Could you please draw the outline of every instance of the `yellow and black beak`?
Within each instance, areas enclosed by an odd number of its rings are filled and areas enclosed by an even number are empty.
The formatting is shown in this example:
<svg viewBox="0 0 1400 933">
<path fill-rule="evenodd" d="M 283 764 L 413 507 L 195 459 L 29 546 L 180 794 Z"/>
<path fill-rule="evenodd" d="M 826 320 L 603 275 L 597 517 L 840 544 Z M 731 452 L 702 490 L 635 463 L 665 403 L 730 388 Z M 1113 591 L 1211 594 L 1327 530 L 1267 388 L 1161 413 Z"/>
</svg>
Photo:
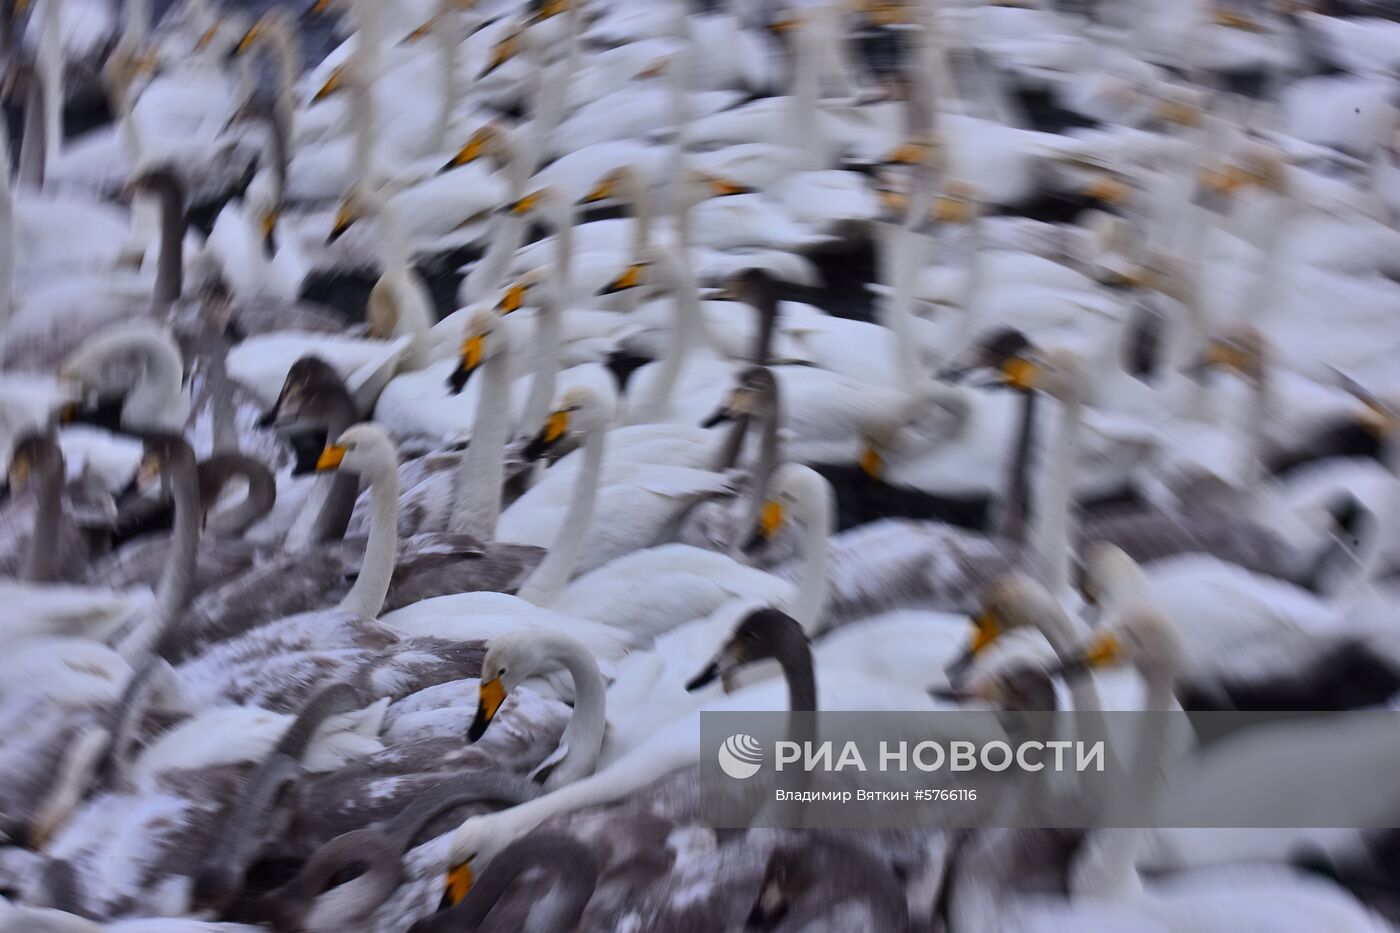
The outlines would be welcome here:
<svg viewBox="0 0 1400 933">
<path fill-rule="evenodd" d="M 1024 391 L 1034 391 L 1037 386 L 1040 370 L 1037 364 L 1020 356 L 1011 356 L 1004 361 L 1000 368 L 1000 376 L 1001 384 L 1007 387 Z"/>
<path fill-rule="evenodd" d="M 1243 376 L 1247 376 L 1253 371 L 1246 353 L 1239 347 L 1227 340 L 1212 340 L 1198 359 L 1186 369 L 1186 375 L 1197 380 L 1203 380 L 1212 372 L 1219 370 L 1232 370 Z"/>
<path fill-rule="evenodd" d="M 359 218 L 359 213 L 353 204 L 348 202 L 342 204 L 337 213 L 330 233 L 326 241 L 328 245 L 339 239 Z"/>
<path fill-rule="evenodd" d="M 418 27 L 406 35 L 401 42 L 402 45 L 412 44 L 420 41 L 432 33 L 438 24 L 438 16 L 431 17 Z"/>
<path fill-rule="evenodd" d="M 342 89 L 345 83 L 345 66 L 341 65 L 333 70 L 322 85 L 312 97 L 312 103 L 320 102 Z"/>
<path fill-rule="evenodd" d="M 731 639 L 700 672 L 685 684 L 686 691 L 691 692 L 704 687 L 727 675 L 748 663 L 748 653 L 744 645 L 738 641 Z"/>
<path fill-rule="evenodd" d="M 890 165 L 906 165 L 911 166 L 925 164 L 930 158 L 932 154 L 932 146 L 929 142 L 915 140 L 902 143 L 883 160 L 883 164 Z"/>
<path fill-rule="evenodd" d="M 315 467 L 316 472 L 327 472 L 336 470 L 340 467 L 347 452 L 347 448 L 340 445 L 329 445 L 323 449 L 316 462 Z"/>
<path fill-rule="evenodd" d="M 509 314 L 519 310 L 523 307 L 526 296 L 534 284 L 530 281 L 523 279 L 517 281 L 509 286 L 496 306 L 496 311 L 503 315 Z"/>
<path fill-rule="evenodd" d="M 537 190 L 522 197 L 504 208 L 505 212 L 521 216 L 528 214 L 538 208 L 542 202 L 544 195 L 543 191 Z"/>
<path fill-rule="evenodd" d="M 459 359 L 459 364 L 449 378 L 448 385 L 454 395 L 459 394 L 465 387 L 471 376 L 481 364 L 484 357 L 485 336 L 475 335 L 464 340 L 460 350 Z"/>
<path fill-rule="evenodd" d="M 800 27 L 802 23 L 801 17 L 796 15 L 786 15 L 770 22 L 767 27 L 768 31 L 772 34 L 780 36 L 788 33 Z"/>
<path fill-rule="evenodd" d="M 1377 438 L 1386 439 L 1394 435 L 1400 424 L 1400 416 L 1378 400 L 1370 396 L 1362 398 L 1362 406 L 1353 416 L 1354 420 L 1365 430 Z"/>
<path fill-rule="evenodd" d="M 541 430 L 526 447 L 522 454 L 525 460 L 532 462 L 540 459 L 559 443 L 569 430 L 570 414 L 569 410 L 557 410 L 550 414 Z"/>
<path fill-rule="evenodd" d="M 770 499 L 765 502 L 760 511 L 757 525 L 747 541 L 743 544 L 742 549 L 746 554 L 752 554 L 775 537 L 786 519 L 786 509 L 781 501 Z"/>
<path fill-rule="evenodd" d="M 444 892 L 438 909 L 442 910 L 450 908 L 461 902 L 468 894 L 474 883 L 474 876 L 469 862 L 462 862 L 452 868 L 447 874 Z"/>
<path fill-rule="evenodd" d="M 506 699 L 507 693 L 498 675 L 490 680 L 481 682 L 478 709 L 468 733 L 469 739 L 474 742 L 480 739 Z"/>
<path fill-rule="evenodd" d="M 935 200 L 932 210 L 932 217 L 936 222 L 953 224 L 969 222 L 973 217 L 973 207 L 971 201 L 965 198 L 942 194 Z"/>
<path fill-rule="evenodd" d="M 1106 632 L 1099 635 L 1083 650 L 1076 656 L 1058 666 L 1052 673 L 1062 677 L 1074 677 L 1095 669 L 1113 666 L 1121 660 L 1122 656 L 1121 644 L 1112 633 Z"/>
<path fill-rule="evenodd" d="M 11 462 L 8 474 L 8 484 L 7 491 L 17 494 L 23 492 L 27 486 L 31 471 L 28 459 L 23 457 L 16 457 Z"/>
<path fill-rule="evenodd" d="M 867 440 L 864 444 L 858 462 L 863 473 L 871 479 L 879 480 L 884 472 L 885 461 L 878 446 L 872 441 Z"/>
<path fill-rule="evenodd" d="M 483 156 L 486 152 L 492 133 L 483 130 L 475 133 L 461 149 L 441 168 L 440 173 L 449 171 L 470 164 Z"/>
<path fill-rule="evenodd" d="M 530 20 L 531 25 L 554 17 L 568 10 L 571 5 L 571 0 L 546 0 Z"/>
<path fill-rule="evenodd" d="M 1113 206 L 1120 206 L 1127 202 L 1132 192 L 1130 186 L 1109 174 L 1102 174 L 1083 187 L 1082 194 L 1089 199 Z"/>
<path fill-rule="evenodd" d="M 732 422 L 744 417 L 748 414 L 748 406 L 745 400 L 742 390 L 736 390 L 717 410 L 700 423 L 700 427 L 708 429 L 726 423 Z"/>
<path fill-rule="evenodd" d="M 222 24 L 217 21 L 202 33 L 195 43 L 195 51 L 203 51 L 208 48 L 219 31 Z M 234 55 L 242 54 L 252 42 L 252 35 L 257 28 L 256 24 L 243 38 L 235 48 Z"/>
<path fill-rule="evenodd" d="M 274 208 L 264 212 L 260 222 L 260 231 L 262 236 L 264 248 L 270 254 L 276 253 L 276 227 L 280 217 L 280 209 Z"/>
<path fill-rule="evenodd" d="M 308 17 L 324 15 L 329 12 L 331 5 L 331 0 L 315 0 L 308 8 L 305 15 Z"/>
<path fill-rule="evenodd" d="M 618 186 L 615 177 L 609 176 L 601 180 L 580 199 L 580 204 L 592 204 L 607 200 L 616 196 Z"/>
<path fill-rule="evenodd" d="M 135 481 L 138 488 L 144 488 L 155 484 L 159 479 L 161 472 L 161 460 L 154 452 L 147 451 L 139 462 L 135 477 Z"/>
<path fill-rule="evenodd" d="M 704 181 L 712 197 L 722 197 L 753 193 L 754 189 L 731 180 L 712 176 L 705 176 Z"/>
<path fill-rule="evenodd" d="M 504 65 L 518 54 L 520 50 L 520 34 L 516 32 L 509 35 L 499 41 L 492 47 L 486 68 L 479 74 L 478 78 L 485 77 Z"/>
<path fill-rule="evenodd" d="M 994 612 L 988 610 L 971 619 L 973 630 L 967 647 L 962 654 L 946 667 L 946 673 L 950 681 L 959 678 L 982 652 L 998 638 L 1003 630 L 1000 620 Z"/>
<path fill-rule="evenodd" d="M 617 277 L 603 289 L 600 294 L 605 295 L 612 294 L 639 287 L 645 283 L 647 269 L 650 264 L 646 262 L 638 262 L 630 265 Z"/>
<path fill-rule="evenodd" d="M 260 20 L 250 28 L 239 41 L 233 52 L 235 56 L 245 54 L 259 38 L 263 30 L 263 25 Z M 217 24 L 204 33 L 201 37 L 198 48 L 205 48 L 219 29 Z"/>
</svg>

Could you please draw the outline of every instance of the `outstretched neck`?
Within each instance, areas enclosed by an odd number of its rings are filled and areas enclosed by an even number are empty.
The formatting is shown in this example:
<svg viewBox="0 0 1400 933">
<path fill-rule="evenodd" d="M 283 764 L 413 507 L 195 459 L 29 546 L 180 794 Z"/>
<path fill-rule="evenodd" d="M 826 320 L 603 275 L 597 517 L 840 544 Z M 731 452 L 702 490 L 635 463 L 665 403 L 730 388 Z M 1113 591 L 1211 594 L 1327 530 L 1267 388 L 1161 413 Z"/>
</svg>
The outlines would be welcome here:
<svg viewBox="0 0 1400 933">
<path fill-rule="evenodd" d="M 1069 545 L 1072 538 L 1071 525 L 1072 486 L 1082 420 L 1082 400 L 1073 394 L 1062 401 L 1059 424 L 1045 477 L 1045 485 L 1039 498 L 1041 505 L 1034 513 L 1030 536 L 1032 552 L 1038 578 L 1047 589 L 1058 598 L 1065 593 L 1069 585 Z"/>
<path fill-rule="evenodd" d="M 397 508 L 400 484 L 396 467 L 391 466 L 370 480 L 370 521 L 368 538 L 362 567 L 359 575 L 351 589 L 342 600 L 340 607 L 362 618 L 371 619 L 377 616 L 382 609 L 389 588 L 397 557 Z"/>
<path fill-rule="evenodd" d="M 604 451 L 606 428 L 601 426 L 589 432 L 585 442 L 582 467 L 578 472 L 572 500 L 563 525 L 548 553 L 517 592 L 519 597 L 540 606 L 548 606 L 556 599 L 570 578 L 582 552 L 596 501 Z"/>
<path fill-rule="evenodd" d="M 803 525 L 803 569 L 799 592 L 793 608 L 793 616 L 808 634 L 819 633 L 828 597 L 827 569 L 829 561 L 829 536 L 832 532 L 835 512 L 831 487 L 824 483 L 816 500 L 808 505 L 809 513 Z"/>
<path fill-rule="evenodd" d="M 473 535 L 484 542 L 494 540 L 501 506 L 504 475 L 504 452 L 509 426 L 508 412 L 511 382 L 509 352 L 499 350 L 481 364 L 481 383 L 471 440 L 460 462 L 456 497 L 449 525 L 451 531 Z"/>
<path fill-rule="evenodd" d="M 33 533 L 27 558 L 21 579 L 37 583 L 48 583 L 54 580 L 57 564 L 58 524 L 61 518 L 61 503 L 63 476 L 63 468 L 44 470 L 37 485 L 37 506 Z"/>
</svg>

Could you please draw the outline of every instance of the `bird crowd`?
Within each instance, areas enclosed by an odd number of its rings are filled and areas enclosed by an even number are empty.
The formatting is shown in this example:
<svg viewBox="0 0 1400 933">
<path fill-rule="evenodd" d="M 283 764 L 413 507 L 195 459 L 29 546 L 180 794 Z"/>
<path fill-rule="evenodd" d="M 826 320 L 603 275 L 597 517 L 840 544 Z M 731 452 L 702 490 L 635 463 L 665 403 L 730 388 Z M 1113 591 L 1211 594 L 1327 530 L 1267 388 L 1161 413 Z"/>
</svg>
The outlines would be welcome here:
<svg viewBox="0 0 1400 933">
<path fill-rule="evenodd" d="M 303 7 L 207 0 L 0 0 L 4 171 L 0 194 L 0 858 L 0 932 L 15 933 L 566 931 L 1114 931 L 1352 933 L 1400 925 L 1400 829 L 714 829 L 702 817 L 700 714 L 717 711 L 1400 711 L 1400 110 L 1400 8 L 1380 0 L 311 0 Z M 1225 774 L 1328 726 L 1282 721 L 1184 750 L 1145 730 L 1136 742 L 1145 794 L 1166 799 L 1168 775 Z M 1367 770 L 1357 788 L 1260 784 L 1258 799 L 1289 813 L 1290 794 L 1352 793 L 1400 826 L 1400 747 L 1361 739 Z"/>
</svg>

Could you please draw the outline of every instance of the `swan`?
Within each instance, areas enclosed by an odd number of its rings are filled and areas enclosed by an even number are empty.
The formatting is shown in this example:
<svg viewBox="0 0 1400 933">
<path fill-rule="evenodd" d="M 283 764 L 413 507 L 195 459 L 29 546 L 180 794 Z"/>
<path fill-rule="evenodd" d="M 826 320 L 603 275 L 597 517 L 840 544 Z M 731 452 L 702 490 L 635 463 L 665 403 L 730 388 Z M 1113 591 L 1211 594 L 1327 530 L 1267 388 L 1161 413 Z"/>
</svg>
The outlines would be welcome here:
<svg viewBox="0 0 1400 933">
<path fill-rule="evenodd" d="M 564 552 L 554 547 L 531 580 L 521 587 L 521 597 L 537 604 L 550 605 L 572 575 L 599 568 L 611 560 L 655 540 L 661 528 L 688 496 L 722 488 L 724 477 L 706 470 L 629 460 L 604 468 L 609 426 L 616 414 L 616 394 L 610 375 L 599 373 L 590 383 L 566 390 L 525 454 L 527 458 L 542 456 L 574 429 L 584 436 L 582 459 L 572 477 L 573 492 L 570 499 L 562 499 L 563 488 L 549 483 L 535 485 L 501 514 L 496 528 L 499 541 L 547 546 L 560 528 L 560 537 L 569 542 Z M 591 522 L 595 512 L 615 518 L 607 522 Z"/>
<path fill-rule="evenodd" d="M 311 608 L 338 599 L 340 614 L 352 619 L 374 619 L 386 606 L 391 609 L 446 592 L 461 592 L 473 589 L 508 590 L 518 586 L 538 558 L 539 550 L 511 545 L 484 545 L 469 536 L 446 534 L 413 536 L 401 552 L 395 513 L 399 494 L 397 450 L 386 434 L 374 424 L 362 423 L 348 429 L 323 450 L 316 464 L 319 471 L 343 470 L 358 474 L 370 483 L 372 516 L 367 540 L 329 543 L 310 550 L 264 561 L 247 574 L 202 594 L 192 605 L 183 628 L 192 645 L 202 645 Z"/>
<path fill-rule="evenodd" d="M 555 874 L 555 880 L 547 895 L 518 923 L 521 929 L 561 930 L 576 927 L 593 895 L 598 873 L 593 857 L 582 843 L 564 834 L 541 832 L 517 841 L 502 851 L 489 871 L 478 880 L 466 870 L 455 878 L 468 889 L 454 888 L 451 897 L 455 902 L 450 908 L 417 922 L 409 929 L 415 933 L 443 933 L 479 923 L 504 912 L 494 909 L 510 883 L 527 871 L 544 869 Z"/>
<path fill-rule="evenodd" d="M 9 465 L 8 486 L 11 495 L 16 497 L 32 487 L 35 493 L 32 509 L 16 501 L 7 504 L 2 514 L 4 525 L 12 531 L 6 535 L 4 556 L 0 563 L 0 574 L 39 583 L 53 582 L 61 576 L 74 580 L 101 548 L 101 534 L 73 516 L 65 515 L 63 505 L 67 486 L 63 451 L 56 435 L 45 430 L 21 435 L 16 441 Z"/>
<path fill-rule="evenodd" d="M 365 318 L 387 332 L 381 336 L 392 337 L 408 336 L 411 342 L 405 366 L 412 369 L 422 368 L 433 356 L 430 334 L 434 316 L 432 301 L 420 276 L 412 269 L 402 219 L 394 205 L 382 192 L 361 184 L 353 188 L 342 203 L 329 236 L 331 243 L 341 236 L 362 216 L 371 215 L 378 221 L 381 237 L 381 273 L 369 296 Z"/>
<path fill-rule="evenodd" d="M 487 816 L 469 818 L 452 835 L 449 859 L 453 866 L 467 865 L 474 871 L 492 860 L 504 847 L 549 818 L 615 800 L 642 789 L 674 771 L 693 767 L 697 750 L 693 737 L 699 721 L 697 712 L 677 720 L 598 771 L 531 802 Z M 811 709 L 816 707 L 816 688 L 810 656 L 798 623 L 774 610 L 758 610 L 743 619 L 729 642 L 690 684 L 697 689 L 752 662 L 774 657 L 783 668 L 787 684 L 766 682 L 704 705 L 709 711 L 766 708 Z M 823 695 L 830 695 L 831 709 L 845 704 L 843 687 L 849 684 L 858 696 L 851 697 L 864 708 L 931 709 L 934 704 L 922 690 L 910 691 L 903 688 L 871 684 L 866 676 L 854 677 L 841 670 L 820 672 Z"/>
</svg>

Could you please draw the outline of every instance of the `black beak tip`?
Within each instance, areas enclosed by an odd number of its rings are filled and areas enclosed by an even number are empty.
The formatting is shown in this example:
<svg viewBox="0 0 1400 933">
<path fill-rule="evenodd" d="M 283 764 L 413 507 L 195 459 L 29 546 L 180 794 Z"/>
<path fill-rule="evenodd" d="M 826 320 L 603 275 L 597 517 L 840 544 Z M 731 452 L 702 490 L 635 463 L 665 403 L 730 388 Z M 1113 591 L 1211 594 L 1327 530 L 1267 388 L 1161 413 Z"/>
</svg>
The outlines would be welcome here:
<svg viewBox="0 0 1400 933">
<path fill-rule="evenodd" d="M 708 429 L 733 420 L 730 414 L 726 411 L 720 410 L 711 415 L 702 422 L 701 421 L 700 427 Z"/>
<path fill-rule="evenodd" d="M 485 714 L 480 706 L 468 730 L 468 739 L 473 743 L 480 740 L 489 726 L 491 721 Z"/>
<path fill-rule="evenodd" d="M 718 676 L 718 666 L 717 662 L 712 662 L 684 685 L 687 692 L 693 692 L 706 686 L 713 682 Z"/>
<path fill-rule="evenodd" d="M 758 552 L 765 543 L 765 539 L 761 531 L 755 530 L 748 538 L 741 547 L 741 551 L 747 555 L 752 555 Z"/>
<path fill-rule="evenodd" d="M 951 684 L 961 679 L 974 662 L 974 654 L 969 650 L 964 652 L 945 667 L 945 674 Z"/>
<path fill-rule="evenodd" d="M 463 390 L 467 384 L 473 371 L 459 365 L 450 375 L 447 380 L 447 385 L 453 395 L 459 395 Z"/>
<path fill-rule="evenodd" d="M 544 440 L 542 435 L 532 439 L 522 452 L 523 459 L 527 462 L 534 462 L 543 458 L 548 451 L 550 444 Z"/>
<path fill-rule="evenodd" d="M 275 424 L 278 408 L 274 407 L 264 412 L 258 419 L 255 426 L 262 429 L 270 428 Z"/>
</svg>

